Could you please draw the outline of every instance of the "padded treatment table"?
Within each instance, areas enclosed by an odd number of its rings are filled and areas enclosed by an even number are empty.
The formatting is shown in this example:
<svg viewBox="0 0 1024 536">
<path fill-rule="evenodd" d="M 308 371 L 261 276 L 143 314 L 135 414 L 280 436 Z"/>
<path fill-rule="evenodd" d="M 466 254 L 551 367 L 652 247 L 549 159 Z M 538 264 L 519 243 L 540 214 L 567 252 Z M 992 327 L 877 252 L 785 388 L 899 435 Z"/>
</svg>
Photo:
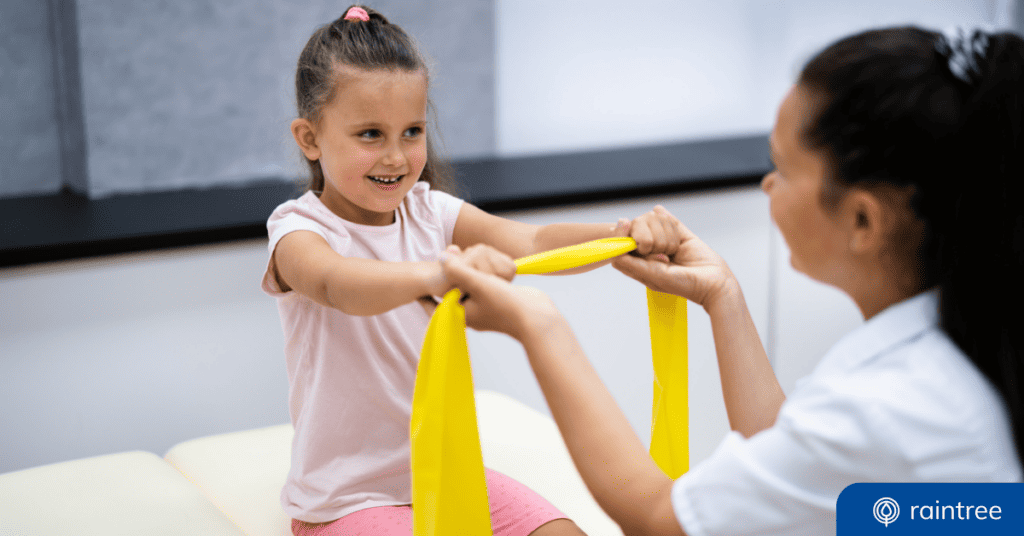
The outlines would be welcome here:
<svg viewBox="0 0 1024 536">
<path fill-rule="evenodd" d="M 149 452 L 125 452 L 31 468 L 0 475 L 0 534 L 105 536 L 118 535 L 209 535 L 290 536 L 290 519 L 280 507 L 279 497 L 290 463 L 291 425 L 284 424 L 265 428 L 222 434 L 185 441 L 172 447 L 163 459 Z M 475 395 L 484 465 L 506 474 L 537 491 L 570 517 L 590 536 L 620 536 L 622 530 L 597 506 L 577 472 L 553 420 L 508 396 L 480 389 Z"/>
</svg>

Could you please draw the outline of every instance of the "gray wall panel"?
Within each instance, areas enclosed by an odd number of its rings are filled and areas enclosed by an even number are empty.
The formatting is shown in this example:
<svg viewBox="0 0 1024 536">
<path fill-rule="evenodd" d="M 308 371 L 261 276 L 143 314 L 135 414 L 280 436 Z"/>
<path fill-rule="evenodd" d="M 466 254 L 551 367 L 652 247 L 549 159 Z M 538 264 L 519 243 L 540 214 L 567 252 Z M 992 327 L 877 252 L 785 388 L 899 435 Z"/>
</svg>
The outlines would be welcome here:
<svg viewBox="0 0 1024 536">
<path fill-rule="evenodd" d="M 0 2 L 0 197 L 8 197 L 57 192 L 61 187 L 59 134 L 55 111 L 53 60 L 48 6 L 46 2 L 34 1 Z"/>
<path fill-rule="evenodd" d="M 299 175 L 304 170 L 287 128 L 294 113 L 293 67 L 301 49 L 314 28 L 337 17 L 345 4 L 291 0 L 260 2 L 254 0 L 114 3 L 95 0 L 81 0 L 78 6 L 79 34 L 90 197 L 122 193 L 242 184 L 261 178 Z M 432 2 L 378 2 L 373 5 L 420 40 L 425 53 L 436 61 L 433 93 L 448 154 L 454 157 L 490 155 L 494 153 L 494 40 L 493 3 L 474 0 L 447 1 L 442 11 Z"/>
</svg>

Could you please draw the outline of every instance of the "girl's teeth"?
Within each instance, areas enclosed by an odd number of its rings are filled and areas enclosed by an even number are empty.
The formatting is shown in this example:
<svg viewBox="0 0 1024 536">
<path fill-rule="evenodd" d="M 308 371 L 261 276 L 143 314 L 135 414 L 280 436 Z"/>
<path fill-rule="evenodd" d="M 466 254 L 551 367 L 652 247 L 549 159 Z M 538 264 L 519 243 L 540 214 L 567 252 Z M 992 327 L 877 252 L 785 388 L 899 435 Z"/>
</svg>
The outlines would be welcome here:
<svg viewBox="0 0 1024 536">
<path fill-rule="evenodd" d="M 373 180 L 380 183 L 385 184 L 392 184 L 398 182 L 401 178 L 401 176 L 395 178 L 389 179 L 384 179 L 376 177 L 368 176 Z"/>
</svg>

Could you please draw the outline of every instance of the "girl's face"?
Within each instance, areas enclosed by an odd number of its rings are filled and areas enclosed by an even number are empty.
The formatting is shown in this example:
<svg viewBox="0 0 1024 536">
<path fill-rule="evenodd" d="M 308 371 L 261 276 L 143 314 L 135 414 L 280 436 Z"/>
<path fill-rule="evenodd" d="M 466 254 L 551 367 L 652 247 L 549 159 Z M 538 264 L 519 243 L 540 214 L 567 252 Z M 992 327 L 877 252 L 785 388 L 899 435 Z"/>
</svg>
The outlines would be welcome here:
<svg viewBox="0 0 1024 536">
<path fill-rule="evenodd" d="M 770 196 L 770 213 L 790 249 L 792 267 L 819 281 L 835 284 L 843 277 L 848 241 L 845 230 L 833 215 L 823 207 L 821 201 L 827 167 L 824 157 L 804 146 L 801 135 L 805 122 L 813 111 L 811 96 L 798 85 L 793 87 L 782 102 L 769 142 L 775 169 L 763 178 L 761 189 Z"/>
<path fill-rule="evenodd" d="M 306 156 L 312 160 L 319 159 L 325 180 L 321 201 L 337 215 L 351 222 L 369 225 L 387 225 L 394 222 L 394 211 L 419 179 L 427 160 L 426 120 L 427 78 L 423 71 L 381 70 L 372 71 L 342 66 L 335 97 L 322 111 L 321 120 L 315 131 L 315 146 L 312 153 L 303 147 Z"/>
</svg>

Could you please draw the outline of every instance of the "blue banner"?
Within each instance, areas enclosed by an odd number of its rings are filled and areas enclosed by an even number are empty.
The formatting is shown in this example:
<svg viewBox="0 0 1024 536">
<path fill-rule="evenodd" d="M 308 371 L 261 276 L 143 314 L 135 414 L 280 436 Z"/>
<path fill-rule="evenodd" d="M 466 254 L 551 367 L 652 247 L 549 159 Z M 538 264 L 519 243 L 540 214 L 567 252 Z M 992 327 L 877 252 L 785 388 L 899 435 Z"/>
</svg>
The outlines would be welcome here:
<svg viewBox="0 0 1024 536">
<path fill-rule="evenodd" d="M 857 483 L 844 488 L 837 501 L 837 536 L 870 535 L 923 535 L 968 534 L 982 536 L 1010 535 L 1019 536 L 1024 535 L 1024 484 L 1017 483 L 1005 484 L 899 483 Z"/>
</svg>

